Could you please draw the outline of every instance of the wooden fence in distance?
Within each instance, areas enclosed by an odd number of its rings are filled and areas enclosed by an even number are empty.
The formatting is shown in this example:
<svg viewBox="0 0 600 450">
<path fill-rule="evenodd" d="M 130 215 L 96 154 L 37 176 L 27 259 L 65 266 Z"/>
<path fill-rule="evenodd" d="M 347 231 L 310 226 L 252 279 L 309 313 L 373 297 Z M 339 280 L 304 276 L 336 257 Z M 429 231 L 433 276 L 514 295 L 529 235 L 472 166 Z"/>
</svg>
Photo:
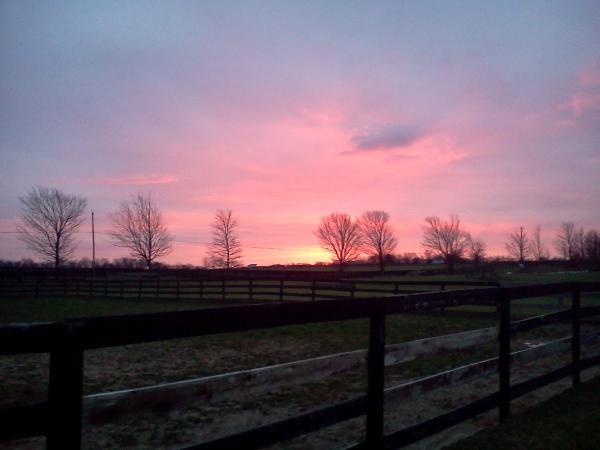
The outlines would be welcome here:
<svg viewBox="0 0 600 450">
<path fill-rule="evenodd" d="M 510 400 L 570 375 L 574 384 L 579 383 L 581 370 L 600 364 L 600 355 L 585 359 L 581 358 L 580 319 L 600 314 L 600 307 L 580 307 L 580 292 L 600 291 L 600 283 L 557 283 L 544 285 L 459 290 L 363 299 L 343 299 L 309 302 L 289 302 L 126 316 L 82 318 L 42 324 L 16 324 L 0 326 L 0 354 L 50 352 L 49 400 L 35 404 L 0 410 L 0 441 L 39 435 L 47 435 L 47 447 L 52 449 L 79 448 L 81 440 L 83 352 L 90 349 L 261 328 L 361 318 L 369 318 L 370 324 L 367 369 L 368 382 L 366 395 L 277 422 L 193 446 L 188 449 L 261 448 L 358 416 L 366 415 L 366 440 L 351 447 L 357 449 L 397 448 L 417 441 L 498 406 L 501 421 L 510 415 Z M 389 315 L 462 305 L 496 305 L 499 309 L 499 353 L 497 362 L 500 384 L 499 391 L 422 423 L 385 435 L 383 431 L 385 344 L 385 318 Z M 572 320 L 571 359 L 570 364 L 524 382 L 510 385 L 510 365 L 515 356 L 510 350 L 510 335 L 556 322 L 562 320 Z M 572 295 L 572 309 L 514 322 L 510 320 L 511 302 L 516 299 L 568 293 Z"/>
<path fill-rule="evenodd" d="M 477 281 L 434 281 L 346 280 L 329 281 L 289 279 L 274 280 L 270 278 L 206 280 L 177 279 L 154 277 L 140 277 L 136 279 L 86 278 L 27 278 L 8 280 L 0 280 L 0 298 L 29 297 L 73 297 L 143 299 L 151 300 L 156 299 L 215 301 L 228 299 L 247 300 L 249 303 L 263 301 L 303 300 L 308 298 L 312 300 L 323 299 L 348 298 L 406 293 L 480 286 L 498 286 L 495 282 Z"/>
</svg>

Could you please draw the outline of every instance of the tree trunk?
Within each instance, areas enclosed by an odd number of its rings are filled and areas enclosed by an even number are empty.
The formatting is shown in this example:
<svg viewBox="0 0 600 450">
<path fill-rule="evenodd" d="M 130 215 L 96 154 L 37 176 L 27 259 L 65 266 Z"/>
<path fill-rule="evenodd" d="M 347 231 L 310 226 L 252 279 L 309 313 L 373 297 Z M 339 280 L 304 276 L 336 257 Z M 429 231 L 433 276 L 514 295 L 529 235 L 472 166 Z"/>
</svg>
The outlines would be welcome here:
<svg viewBox="0 0 600 450">
<path fill-rule="evenodd" d="M 454 256 L 450 255 L 446 258 L 446 260 L 448 267 L 448 271 L 450 275 L 453 275 L 454 273 L 455 260 Z"/>
<path fill-rule="evenodd" d="M 57 269 L 59 268 L 60 262 L 60 256 L 59 251 L 60 253 L 59 247 L 59 243 L 57 242 L 55 246 L 55 253 L 54 268 Z"/>
<path fill-rule="evenodd" d="M 379 266 L 380 272 L 383 276 L 385 268 L 385 266 L 384 257 L 380 255 L 378 259 L 379 259 Z"/>
</svg>

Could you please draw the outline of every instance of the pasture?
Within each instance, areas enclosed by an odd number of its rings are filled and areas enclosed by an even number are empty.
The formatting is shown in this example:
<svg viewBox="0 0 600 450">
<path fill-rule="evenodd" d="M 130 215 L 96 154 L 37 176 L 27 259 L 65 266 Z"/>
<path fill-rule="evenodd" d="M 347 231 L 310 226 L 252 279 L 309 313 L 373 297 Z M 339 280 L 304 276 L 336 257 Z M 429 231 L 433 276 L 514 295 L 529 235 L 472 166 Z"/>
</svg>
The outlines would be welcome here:
<svg viewBox="0 0 600 450">
<path fill-rule="evenodd" d="M 85 351 L 84 395 L 146 386 L 266 366 L 331 354 L 368 348 L 368 319 L 360 319 L 281 327 Z M 261 394 L 190 405 L 176 410 L 150 411 L 84 431 L 84 448 L 115 447 L 170 447 L 183 445 L 259 424 L 355 396 L 365 391 L 366 379 L 363 369 L 297 385 L 268 389 Z M 74 317 L 129 314 L 203 308 L 217 305 L 241 303 L 238 295 L 203 301 L 177 300 L 169 297 L 150 300 L 133 298 L 5 298 L 0 301 L 0 317 L 2 322 L 48 321 Z M 420 313 L 395 315 L 387 317 L 387 343 L 396 343 L 493 326 L 498 322 L 494 308 L 483 306 L 464 306 Z M 47 394 L 48 354 L 31 354 L 0 357 L 0 407 L 44 399 Z M 497 354 L 497 343 L 491 342 L 468 350 L 450 351 L 385 368 L 385 386 L 391 386 L 454 367 L 491 357 Z M 386 426 L 396 429 L 399 422 L 422 419 L 444 409 L 477 392 L 488 392 L 495 384 L 494 377 L 440 393 L 395 409 L 388 414 Z M 352 425 L 358 418 L 320 432 L 288 442 L 276 448 L 304 448 L 348 443 L 359 438 L 361 427 Z M 569 324 L 536 329 L 513 338 L 513 350 L 525 349 L 570 334 Z M 513 318 L 545 313 L 570 304 L 570 299 L 551 296 L 516 301 Z M 555 274 L 506 276 L 514 283 L 546 281 L 600 281 L 599 273 Z M 542 361 L 537 368 L 516 369 L 522 375 L 555 366 L 566 359 L 564 354 Z M 600 304 L 600 297 L 596 293 L 582 295 L 582 305 Z M 43 439 L 29 439 L 18 444 L 32 448 L 43 446 Z M 584 324 L 584 332 L 598 332 L 597 324 Z M 413 277 L 409 281 L 440 281 L 427 278 Z M 454 281 L 464 280 L 463 276 L 453 276 Z"/>
</svg>

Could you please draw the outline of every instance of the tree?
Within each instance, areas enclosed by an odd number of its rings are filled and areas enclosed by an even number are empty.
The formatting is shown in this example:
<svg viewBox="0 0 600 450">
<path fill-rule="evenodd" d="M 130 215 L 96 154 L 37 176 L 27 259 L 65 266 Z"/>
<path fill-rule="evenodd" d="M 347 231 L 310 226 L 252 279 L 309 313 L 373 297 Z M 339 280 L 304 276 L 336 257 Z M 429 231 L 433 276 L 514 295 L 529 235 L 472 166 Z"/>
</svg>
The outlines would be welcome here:
<svg viewBox="0 0 600 450">
<path fill-rule="evenodd" d="M 425 250 L 429 250 L 434 254 L 443 257 L 448 267 L 450 273 L 454 273 L 454 266 L 464 254 L 467 248 L 469 237 L 468 233 L 462 229 L 460 219 L 455 215 L 450 215 L 449 220 L 444 221 L 435 216 L 425 218 L 426 225 L 422 226 L 424 234 L 422 244 Z"/>
<path fill-rule="evenodd" d="M 469 233 L 468 238 L 467 248 L 466 250 L 467 254 L 476 266 L 478 265 L 485 259 L 487 250 L 487 246 L 483 240 L 478 238 L 473 238 Z"/>
<path fill-rule="evenodd" d="M 549 253 L 546 247 L 543 243 L 541 235 L 541 226 L 537 225 L 531 240 L 529 244 L 529 251 L 530 253 L 536 261 L 541 261 L 549 258 Z"/>
<path fill-rule="evenodd" d="M 241 266 L 242 249 L 238 234 L 238 221 L 233 216 L 232 210 L 217 210 L 214 221 L 212 225 L 212 232 L 213 236 L 209 251 L 208 266 L 227 269 Z"/>
<path fill-rule="evenodd" d="M 577 242 L 575 228 L 575 224 L 571 222 L 562 222 L 560 230 L 556 237 L 555 244 L 556 247 L 559 252 L 565 259 L 570 260 L 576 256 Z"/>
<path fill-rule="evenodd" d="M 84 220 L 83 214 L 87 205 L 87 199 L 78 196 L 67 194 L 55 188 L 34 187 L 30 193 L 20 199 L 22 209 L 21 222 L 17 227 L 19 239 L 25 243 L 29 249 L 40 255 L 47 261 L 54 264 L 56 269 L 72 255 L 77 246 L 75 235 Z"/>
<path fill-rule="evenodd" d="M 374 210 L 365 212 L 358 221 L 362 239 L 361 238 L 363 251 L 376 259 L 382 274 L 385 268 L 386 258 L 389 255 L 396 249 L 397 243 L 392 226 L 389 221 L 389 214 L 383 211 Z"/>
<path fill-rule="evenodd" d="M 360 256 L 361 244 L 360 226 L 347 214 L 341 213 L 333 213 L 323 217 L 315 233 L 322 247 L 333 254 L 333 259 L 339 266 L 342 272 L 346 263 L 356 260 Z"/>
<path fill-rule="evenodd" d="M 575 257 L 583 261 L 586 257 L 585 238 L 585 233 L 584 228 L 580 228 L 579 230 L 575 232 Z"/>
<path fill-rule="evenodd" d="M 506 243 L 505 246 L 510 256 L 517 260 L 522 264 L 529 255 L 529 240 L 528 235 L 524 228 L 525 227 L 520 227 L 518 231 L 514 232 L 509 235 L 509 239 Z"/>
<path fill-rule="evenodd" d="M 144 262 L 148 270 L 152 269 L 152 264 L 158 259 L 171 253 L 173 238 L 169 233 L 164 223 L 161 212 L 149 194 L 145 196 L 139 192 L 128 201 L 123 202 L 120 207 L 112 216 L 114 231 L 110 235 L 115 246 L 129 249 L 131 256 Z"/>
<path fill-rule="evenodd" d="M 585 252 L 586 256 L 590 261 L 595 262 L 600 260 L 600 233 L 596 230 L 593 229 L 588 231 L 585 235 Z"/>
</svg>

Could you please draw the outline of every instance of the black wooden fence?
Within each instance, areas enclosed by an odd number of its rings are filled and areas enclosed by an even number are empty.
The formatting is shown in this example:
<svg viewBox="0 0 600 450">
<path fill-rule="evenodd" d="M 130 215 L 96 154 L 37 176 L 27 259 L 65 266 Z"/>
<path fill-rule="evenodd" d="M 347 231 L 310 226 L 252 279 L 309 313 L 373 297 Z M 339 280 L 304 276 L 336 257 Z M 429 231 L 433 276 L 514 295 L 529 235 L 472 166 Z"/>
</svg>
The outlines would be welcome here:
<svg viewBox="0 0 600 450">
<path fill-rule="evenodd" d="M 396 448 L 412 443 L 498 406 L 501 420 L 509 416 L 511 400 L 567 376 L 571 375 L 575 384 L 579 382 L 581 370 L 600 364 L 600 355 L 585 359 L 580 356 L 580 319 L 600 314 L 600 306 L 580 307 L 580 292 L 600 291 L 600 283 L 559 283 L 545 285 L 459 290 L 387 297 L 249 305 L 188 311 L 76 319 L 40 324 L 13 324 L 0 327 L 0 354 L 12 354 L 50 352 L 49 400 L 30 405 L 0 409 L 0 441 L 42 435 L 46 435 L 48 449 L 74 449 L 80 447 L 82 402 L 83 352 L 89 349 L 279 326 L 361 318 L 370 318 L 368 369 L 368 385 L 366 395 L 264 426 L 189 447 L 195 449 L 260 448 L 366 414 L 366 440 L 351 447 L 355 449 Z M 387 435 L 383 432 L 385 325 L 385 316 L 462 305 L 496 305 L 499 309 L 499 391 L 432 419 Z M 521 383 L 510 385 L 510 335 L 567 319 L 573 321 L 572 363 Z M 571 309 L 510 323 L 511 302 L 516 299 L 571 293 L 573 300 Z"/>
<path fill-rule="evenodd" d="M 393 295 L 459 287 L 496 286 L 498 283 L 483 281 L 424 281 L 354 280 L 350 279 L 331 281 L 322 281 L 313 279 L 289 278 L 274 279 L 270 277 L 262 278 L 241 279 L 231 278 L 218 280 L 166 278 L 155 276 L 134 278 L 74 277 L 41 277 L 0 280 L 0 298 L 29 297 L 75 297 L 145 299 L 159 299 L 212 301 L 229 299 L 233 300 L 240 299 L 250 302 L 273 300 L 290 300 L 348 298 L 382 295 Z"/>
</svg>

